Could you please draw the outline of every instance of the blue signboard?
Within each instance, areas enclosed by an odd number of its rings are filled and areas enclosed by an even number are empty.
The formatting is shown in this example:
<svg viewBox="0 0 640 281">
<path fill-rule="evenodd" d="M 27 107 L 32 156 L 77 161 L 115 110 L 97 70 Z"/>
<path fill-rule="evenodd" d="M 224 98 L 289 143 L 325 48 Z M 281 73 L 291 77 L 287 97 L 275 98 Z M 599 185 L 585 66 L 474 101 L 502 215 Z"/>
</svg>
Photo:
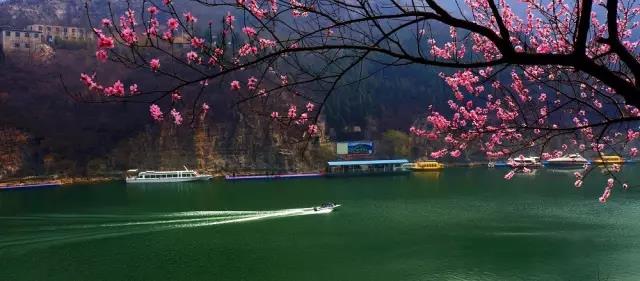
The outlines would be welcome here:
<svg viewBox="0 0 640 281">
<path fill-rule="evenodd" d="M 356 142 L 343 142 L 337 144 L 337 155 L 371 155 L 374 151 L 374 147 L 373 142 L 369 141 L 360 141 Z"/>
</svg>

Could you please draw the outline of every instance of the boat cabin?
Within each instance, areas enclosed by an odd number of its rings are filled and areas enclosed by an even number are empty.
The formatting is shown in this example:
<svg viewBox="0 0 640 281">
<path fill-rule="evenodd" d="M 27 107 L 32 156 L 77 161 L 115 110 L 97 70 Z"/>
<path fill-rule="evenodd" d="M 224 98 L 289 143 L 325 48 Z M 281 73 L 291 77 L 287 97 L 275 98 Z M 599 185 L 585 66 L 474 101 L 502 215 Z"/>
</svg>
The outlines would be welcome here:
<svg viewBox="0 0 640 281">
<path fill-rule="evenodd" d="M 326 170 L 328 175 L 346 175 L 344 176 L 353 175 L 380 174 L 390 174 L 405 173 L 409 171 L 406 167 L 402 166 L 410 162 L 405 159 L 395 159 L 393 160 L 373 160 L 351 161 L 334 161 L 328 162 Z"/>
</svg>

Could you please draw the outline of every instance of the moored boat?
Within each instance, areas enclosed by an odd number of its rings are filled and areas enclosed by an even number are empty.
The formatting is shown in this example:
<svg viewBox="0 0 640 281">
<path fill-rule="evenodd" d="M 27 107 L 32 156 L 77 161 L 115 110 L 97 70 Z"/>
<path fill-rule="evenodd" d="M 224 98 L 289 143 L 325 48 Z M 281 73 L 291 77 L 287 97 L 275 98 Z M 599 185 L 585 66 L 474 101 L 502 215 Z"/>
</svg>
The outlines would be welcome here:
<svg viewBox="0 0 640 281">
<path fill-rule="evenodd" d="M 212 176 L 207 174 L 200 174 L 194 170 L 190 170 L 185 167 L 185 170 L 173 171 L 148 171 L 138 172 L 138 170 L 128 170 L 126 180 L 127 183 L 164 183 L 179 182 L 202 181 L 207 181 L 212 179 Z"/>
<path fill-rule="evenodd" d="M 4 185 L 0 184 L 0 190 L 17 190 L 23 189 L 42 188 L 60 187 L 62 182 L 58 181 L 49 181 L 51 182 L 30 183 L 29 183 L 8 184 Z"/>
<path fill-rule="evenodd" d="M 603 165 L 620 164 L 624 164 L 625 160 L 621 157 L 617 155 L 604 155 L 592 161 L 595 165 Z"/>
<path fill-rule="evenodd" d="M 589 165 L 590 163 L 588 160 L 579 154 L 570 154 L 562 157 L 555 158 L 547 160 L 545 163 L 546 166 L 555 167 L 573 167 Z"/>
<path fill-rule="evenodd" d="M 444 165 L 436 161 L 432 160 L 428 160 L 426 161 L 420 161 L 413 163 L 408 163 L 403 165 L 402 167 L 415 172 L 440 170 L 440 169 L 444 168 Z"/>
<path fill-rule="evenodd" d="M 508 165 L 512 167 L 538 167 L 542 166 L 542 162 L 541 162 L 539 157 L 527 157 L 521 156 L 519 157 L 513 158 L 509 158 L 507 161 L 507 165 Z"/>
</svg>

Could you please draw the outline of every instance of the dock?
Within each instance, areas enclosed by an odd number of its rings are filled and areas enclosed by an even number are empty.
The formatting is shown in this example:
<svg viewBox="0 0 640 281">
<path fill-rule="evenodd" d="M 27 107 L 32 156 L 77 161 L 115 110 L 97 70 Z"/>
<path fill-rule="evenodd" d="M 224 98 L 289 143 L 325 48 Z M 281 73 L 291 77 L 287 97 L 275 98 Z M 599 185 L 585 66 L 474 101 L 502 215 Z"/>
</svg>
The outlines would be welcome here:
<svg viewBox="0 0 640 281">
<path fill-rule="evenodd" d="M 287 174 L 265 175 L 238 175 L 240 176 L 226 175 L 225 178 L 227 180 L 266 180 L 283 179 L 287 179 L 304 178 L 321 177 L 325 175 L 322 173 L 302 173 L 300 174 Z"/>
</svg>

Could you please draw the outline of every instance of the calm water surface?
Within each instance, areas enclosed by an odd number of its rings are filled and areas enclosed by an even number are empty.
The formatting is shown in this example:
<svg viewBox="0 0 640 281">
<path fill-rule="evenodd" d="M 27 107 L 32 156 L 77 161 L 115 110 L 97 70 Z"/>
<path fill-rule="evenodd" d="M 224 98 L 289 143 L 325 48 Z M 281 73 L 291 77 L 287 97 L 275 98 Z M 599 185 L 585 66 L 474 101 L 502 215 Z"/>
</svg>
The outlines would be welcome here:
<svg viewBox="0 0 640 281">
<path fill-rule="evenodd" d="M 81 185 L 52 189 L 0 192 L 0 280 L 381 280 L 640 280 L 640 190 L 622 191 L 616 188 L 609 203 L 602 205 L 596 201 L 603 189 L 605 178 L 598 176 L 590 179 L 581 190 L 574 189 L 572 173 L 541 170 L 534 176 L 517 175 L 512 181 L 501 180 L 505 170 L 453 168 L 437 173 L 427 173 L 410 176 L 277 181 L 227 182 L 127 186 L 122 182 L 85 186 Z M 326 200 L 344 204 L 338 211 L 325 215 L 309 215 L 298 209 L 320 204 Z M 626 172 L 628 179 L 637 181 L 640 167 L 629 167 Z"/>
</svg>

